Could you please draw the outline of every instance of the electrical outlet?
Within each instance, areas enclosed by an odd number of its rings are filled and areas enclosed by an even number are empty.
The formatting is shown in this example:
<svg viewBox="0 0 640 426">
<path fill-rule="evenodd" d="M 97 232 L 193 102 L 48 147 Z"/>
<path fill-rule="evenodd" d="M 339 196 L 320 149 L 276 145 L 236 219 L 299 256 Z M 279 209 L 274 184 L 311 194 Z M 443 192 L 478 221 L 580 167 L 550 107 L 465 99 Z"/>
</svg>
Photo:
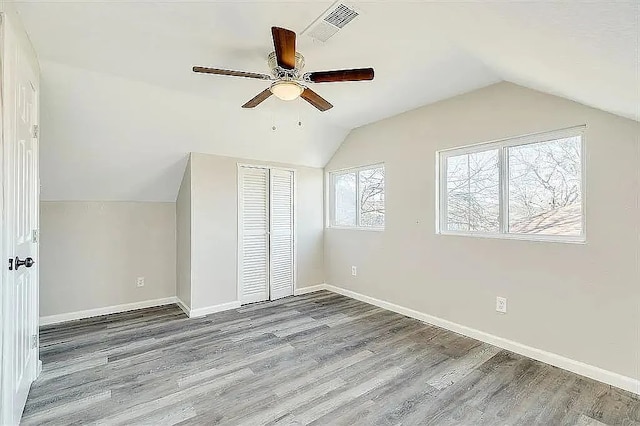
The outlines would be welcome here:
<svg viewBox="0 0 640 426">
<path fill-rule="evenodd" d="M 136 281 L 137 288 L 138 287 L 143 287 L 145 284 L 145 278 L 143 277 L 138 277 Z"/>
<path fill-rule="evenodd" d="M 356 266 L 352 266 L 351 269 L 352 276 L 357 276 L 357 268 Z"/>
<path fill-rule="evenodd" d="M 502 313 L 506 313 L 507 311 L 507 299 L 503 297 L 497 297 L 496 300 L 496 311 Z"/>
</svg>

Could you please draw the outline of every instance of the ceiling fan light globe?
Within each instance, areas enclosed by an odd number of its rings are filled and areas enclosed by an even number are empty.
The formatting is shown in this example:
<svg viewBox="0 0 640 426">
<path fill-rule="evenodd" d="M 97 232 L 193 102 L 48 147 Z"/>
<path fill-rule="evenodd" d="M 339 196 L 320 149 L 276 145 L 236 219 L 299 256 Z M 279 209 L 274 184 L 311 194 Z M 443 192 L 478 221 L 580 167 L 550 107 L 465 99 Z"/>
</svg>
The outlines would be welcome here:
<svg viewBox="0 0 640 426">
<path fill-rule="evenodd" d="M 300 96 L 304 89 L 301 85 L 293 81 L 280 81 L 275 83 L 269 88 L 273 95 L 282 100 L 288 101 L 297 99 Z"/>
</svg>

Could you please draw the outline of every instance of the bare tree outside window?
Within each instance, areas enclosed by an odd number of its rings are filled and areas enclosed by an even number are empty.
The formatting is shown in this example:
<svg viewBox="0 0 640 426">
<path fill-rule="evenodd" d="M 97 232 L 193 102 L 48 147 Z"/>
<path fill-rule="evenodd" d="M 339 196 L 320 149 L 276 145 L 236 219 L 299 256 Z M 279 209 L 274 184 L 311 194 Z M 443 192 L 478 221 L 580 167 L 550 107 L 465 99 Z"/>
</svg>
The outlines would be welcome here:
<svg viewBox="0 0 640 426">
<path fill-rule="evenodd" d="M 331 173 L 333 217 L 331 219 L 331 225 L 341 227 L 383 228 L 385 223 L 385 199 L 384 195 L 385 177 L 384 165 L 359 168 L 349 171 Z"/>
<path fill-rule="evenodd" d="M 498 149 L 448 157 L 447 162 L 447 229 L 455 231 L 466 231 L 497 232 L 499 228 L 499 194 L 500 190 L 498 160 Z"/>
<path fill-rule="evenodd" d="M 582 228 L 581 145 L 579 136 L 513 147 L 508 148 L 509 170 L 509 231 L 514 233 L 562 235 L 581 235 Z"/>
<path fill-rule="evenodd" d="M 360 226 L 375 227 L 384 227 L 385 208 L 384 197 L 384 167 L 376 168 L 359 171 L 359 188 L 360 192 L 359 196 L 360 210 Z"/>
<path fill-rule="evenodd" d="M 507 234 L 565 237 L 569 240 L 584 241 L 582 138 L 580 129 L 568 129 L 559 131 L 490 143 L 486 147 L 478 146 L 445 151 L 439 154 L 441 187 L 439 197 L 441 212 L 440 220 L 441 232 L 464 233 Z"/>
</svg>

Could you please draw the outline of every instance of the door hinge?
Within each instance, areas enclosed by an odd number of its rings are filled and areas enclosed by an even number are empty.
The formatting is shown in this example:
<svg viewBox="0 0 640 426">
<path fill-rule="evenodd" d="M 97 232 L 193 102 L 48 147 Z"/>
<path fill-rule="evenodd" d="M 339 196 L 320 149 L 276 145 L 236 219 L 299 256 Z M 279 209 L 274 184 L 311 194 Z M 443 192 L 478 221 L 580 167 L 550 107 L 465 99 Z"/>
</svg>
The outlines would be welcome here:
<svg viewBox="0 0 640 426">
<path fill-rule="evenodd" d="M 31 349 L 37 348 L 38 346 L 38 341 L 39 339 L 37 334 L 35 334 L 31 336 Z"/>
<path fill-rule="evenodd" d="M 39 126 L 40 125 L 37 124 L 33 125 L 33 138 L 39 138 Z"/>
<path fill-rule="evenodd" d="M 39 230 L 37 229 L 33 229 L 32 232 L 32 243 L 38 243 L 39 241 Z"/>
</svg>

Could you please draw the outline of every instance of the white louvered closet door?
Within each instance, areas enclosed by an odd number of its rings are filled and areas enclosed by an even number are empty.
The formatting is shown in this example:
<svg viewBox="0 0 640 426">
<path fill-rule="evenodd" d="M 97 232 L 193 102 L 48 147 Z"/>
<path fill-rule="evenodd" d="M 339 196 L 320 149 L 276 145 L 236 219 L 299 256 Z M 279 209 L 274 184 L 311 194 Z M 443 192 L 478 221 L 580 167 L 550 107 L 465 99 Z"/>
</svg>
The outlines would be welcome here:
<svg viewBox="0 0 640 426">
<path fill-rule="evenodd" d="M 239 265 L 239 280 L 241 303 L 245 304 L 262 301 L 269 299 L 269 170 L 262 168 L 239 167 L 239 212 L 240 218 Z"/>
<path fill-rule="evenodd" d="M 271 169 L 270 190 L 270 280 L 271 300 L 293 295 L 294 280 L 294 175 L 292 171 L 276 169 Z"/>
</svg>

